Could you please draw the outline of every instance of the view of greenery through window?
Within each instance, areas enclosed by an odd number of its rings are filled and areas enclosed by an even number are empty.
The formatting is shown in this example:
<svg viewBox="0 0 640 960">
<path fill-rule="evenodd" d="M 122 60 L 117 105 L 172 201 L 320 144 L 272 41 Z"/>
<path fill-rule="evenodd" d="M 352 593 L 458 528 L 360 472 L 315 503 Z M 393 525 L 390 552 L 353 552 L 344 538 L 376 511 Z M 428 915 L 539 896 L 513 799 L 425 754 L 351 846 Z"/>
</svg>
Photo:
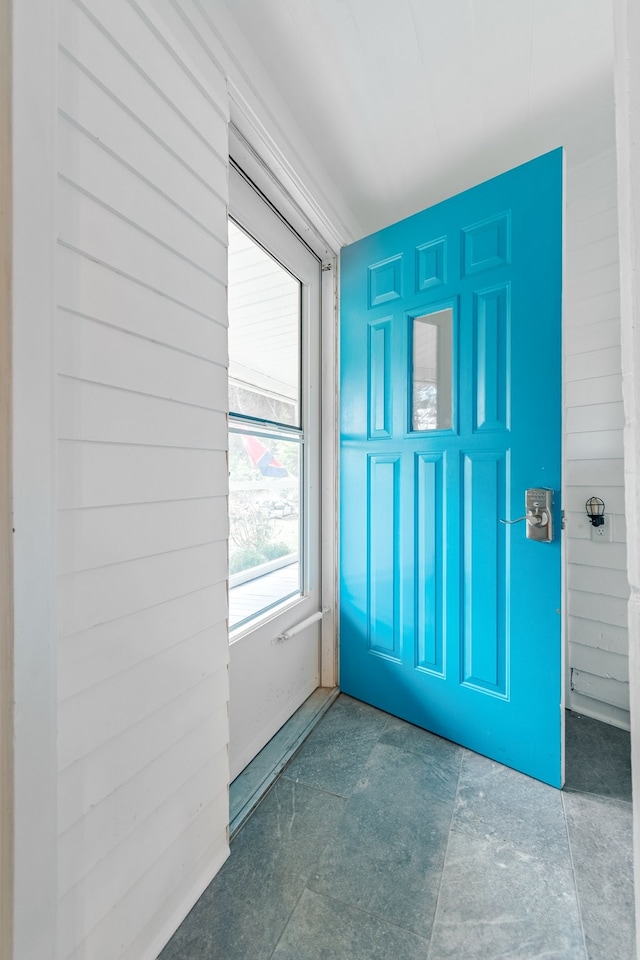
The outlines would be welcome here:
<svg viewBox="0 0 640 960">
<path fill-rule="evenodd" d="M 230 491 L 229 502 L 230 526 L 229 564 L 232 575 L 285 556 L 297 559 L 299 547 L 300 473 L 300 444 L 296 442 L 269 439 L 254 435 L 231 433 L 229 445 Z M 261 473 L 260 463 L 274 475 Z"/>
</svg>

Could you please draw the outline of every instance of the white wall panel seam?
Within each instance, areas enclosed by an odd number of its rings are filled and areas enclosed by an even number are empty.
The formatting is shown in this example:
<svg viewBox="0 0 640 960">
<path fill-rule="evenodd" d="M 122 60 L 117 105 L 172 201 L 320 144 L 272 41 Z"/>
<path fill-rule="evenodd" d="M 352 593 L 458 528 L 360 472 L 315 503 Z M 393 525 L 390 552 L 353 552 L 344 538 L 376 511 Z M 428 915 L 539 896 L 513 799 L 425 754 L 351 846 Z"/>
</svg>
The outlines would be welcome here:
<svg viewBox="0 0 640 960">
<path fill-rule="evenodd" d="M 614 316 L 619 316 L 619 302 L 618 291 L 615 287 L 609 290 L 599 291 L 587 294 L 568 298 L 566 304 L 569 312 L 576 312 L 577 308 L 582 304 L 594 302 L 609 302 L 607 301 L 616 302 L 617 312 Z M 603 316 L 599 316 L 595 322 L 605 319 L 611 319 L 611 317 Z"/>
<path fill-rule="evenodd" d="M 575 244 L 572 244 L 574 251 L 582 251 L 607 241 L 617 241 L 618 235 L 614 227 L 613 223 L 603 231 L 598 231 L 597 237 L 589 237 L 588 232 L 584 231 L 585 224 L 589 222 L 593 224 L 597 221 L 595 216 L 585 218 L 581 225 L 583 231 L 577 234 L 575 238 Z M 608 212 L 613 216 L 617 211 L 613 208 Z M 573 269 L 579 269 L 581 265 L 577 264 Z"/>
<path fill-rule="evenodd" d="M 58 51 L 64 56 L 105 94 L 168 153 L 185 168 L 185 170 L 213 195 L 224 203 L 226 198 L 212 187 L 211 183 L 189 164 L 186 158 L 171 147 L 164 138 L 160 136 L 97 77 L 70 51 L 61 44 Z M 217 152 L 212 151 L 219 164 L 226 169 L 228 165 L 228 158 Z"/>
<path fill-rule="evenodd" d="M 591 324 L 606 320 L 620 318 L 620 302 L 619 295 L 615 291 L 602 295 L 596 295 L 576 302 L 572 305 L 568 304 L 568 309 L 565 313 L 565 324 L 568 329 L 587 327 Z"/>
<path fill-rule="evenodd" d="M 83 814 L 73 821 L 66 824 L 60 832 L 60 838 L 68 836 L 71 831 L 78 830 L 87 814 L 96 819 L 103 813 L 105 808 L 119 800 L 122 793 L 133 792 L 139 788 L 139 782 L 158 775 L 158 768 L 171 762 L 168 758 L 174 753 L 181 754 L 184 750 L 184 743 L 193 737 L 198 731 L 209 730 L 206 737 L 207 743 L 207 751 L 216 752 L 226 746 L 226 704 L 222 704 L 217 713 L 196 718 L 191 726 L 187 727 L 167 748 L 153 757 L 130 777 L 120 781 L 114 789 L 91 802 Z M 216 728 L 213 732 L 209 729 L 214 723 Z"/>
<path fill-rule="evenodd" d="M 589 222 L 585 220 L 582 224 L 582 233 L 572 240 L 572 247 L 575 253 L 592 250 L 591 248 L 604 241 L 617 241 L 617 235 L 614 224 L 604 232 L 598 231 L 596 237 L 590 237 L 589 232 L 584 226 Z M 570 269 L 580 269 L 577 266 Z"/>
<path fill-rule="evenodd" d="M 57 510 L 59 515 L 62 512 L 72 512 L 76 513 L 86 510 L 105 510 L 116 509 L 122 507 L 137 507 L 152 504 L 190 502 L 205 499 L 202 494 L 198 494 L 188 497 L 182 496 L 168 499 L 148 500 L 119 501 L 111 503 L 95 504 L 88 505 L 84 504 L 73 506 L 58 506 Z M 211 499 L 217 499 L 227 494 L 211 494 Z"/>
<path fill-rule="evenodd" d="M 58 173 L 58 179 L 94 203 L 102 208 L 127 225 L 150 239 L 164 248 L 169 252 L 201 272 L 216 283 L 225 286 L 225 280 L 216 273 L 207 269 L 135 221 L 116 209 L 88 190 L 79 185 L 65 175 Z M 212 237 L 226 251 L 227 244 L 219 236 Z"/>
<path fill-rule="evenodd" d="M 617 208 L 617 192 L 615 182 L 609 182 L 590 191 L 588 197 L 571 197 L 571 191 L 567 190 L 567 211 L 572 213 L 572 208 L 582 207 L 585 211 L 585 215 L 584 220 L 605 210 L 612 210 Z M 572 218 L 574 224 L 580 222 L 580 217 Z"/>
<path fill-rule="evenodd" d="M 72 825 L 82 820 L 88 810 L 113 794 L 120 786 L 128 783 L 143 772 L 149 764 L 156 762 L 163 754 L 198 724 L 212 717 L 210 701 L 221 685 L 220 678 L 226 680 L 227 664 L 223 664 L 217 671 L 186 690 L 175 700 L 165 704 L 133 725 L 130 732 L 139 733 L 152 727 L 154 734 L 160 726 L 163 715 L 168 714 L 172 717 L 172 723 L 166 723 L 166 731 L 161 729 L 162 736 L 154 752 L 145 754 L 146 764 L 136 764 L 135 769 L 125 773 L 117 772 L 118 780 L 113 786 L 111 781 L 100 785 L 100 789 L 91 790 L 92 783 L 87 777 L 87 770 L 97 758 L 104 775 L 113 775 L 113 763 L 104 763 L 104 755 L 113 762 L 113 753 L 121 760 L 123 753 L 125 734 L 121 734 L 106 742 L 93 754 L 74 761 L 66 767 L 60 767 L 58 773 L 62 781 L 71 780 L 67 798 L 63 797 L 60 807 L 59 831 L 64 832 Z M 202 696 L 204 705 L 184 724 L 184 718 L 187 713 L 187 701 L 193 704 L 195 692 Z M 72 810 L 73 804 L 80 804 L 82 809 Z M 176 721 L 176 717 L 183 721 L 183 727 Z M 85 790 L 79 789 L 84 784 Z"/>
<path fill-rule="evenodd" d="M 219 819 L 220 808 L 226 804 L 226 791 L 221 791 L 212 798 L 210 803 L 198 811 L 194 820 L 190 822 L 183 837 L 178 839 L 156 859 L 128 892 L 129 897 L 122 896 L 111 908 L 108 914 L 77 943 L 67 960 L 84 960 L 88 957 L 110 960 L 122 949 L 123 933 L 125 926 L 139 923 L 139 917 L 145 917 L 138 904 L 132 911 L 131 902 L 137 892 L 142 896 L 144 906 L 147 912 L 150 899 L 144 887 L 146 881 L 157 881 L 158 875 L 162 879 L 164 873 L 170 873 L 172 884 L 185 879 L 185 858 L 179 861 L 180 870 L 174 866 L 165 866 L 164 861 L 168 854 L 175 864 L 174 849 L 182 839 L 180 850 L 184 851 L 185 837 L 189 842 L 186 863 L 198 865 L 200 861 L 198 856 L 203 848 L 203 834 L 210 823 Z M 217 838 L 215 842 L 209 842 L 205 848 L 208 852 L 218 851 L 223 846 Z M 130 955 L 137 960 L 142 956 L 147 960 L 153 960 L 156 954 L 150 954 L 145 951 Z M 228 847 L 215 862 L 216 869 L 220 867 L 228 854 Z M 144 919 L 143 932 L 157 918 Z M 163 902 L 161 918 L 167 912 Z M 122 918 L 117 914 L 118 909 L 123 913 Z M 118 922 L 114 922 L 114 913 Z M 128 953 L 128 944 L 124 949 Z M 191 833 L 196 833 L 192 840 Z M 140 950 L 139 943 L 135 949 Z"/>
<path fill-rule="evenodd" d="M 143 705 L 135 699 L 135 691 L 129 691 L 127 698 L 123 698 L 122 709 L 127 711 L 126 716 L 119 714 L 116 718 L 104 700 L 109 694 L 98 686 L 59 705 L 61 740 L 78 725 L 79 713 L 91 716 L 92 726 L 82 730 L 82 742 L 75 743 L 73 750 L 69 749 L 59 757 L 59 770 L 62 771 L 114 742 L 132 727 L 147 720 L 188 692 L 192 692 L 201 681 L 208 678 L 214 679 L 221 669 L 226 672 L 226 665 L 216 665 L 189 678 L 182 678 L 174 696 L 158 702 L 151 700 Z M 94 699 L 102 692 L 102 713 L 94 717 Z M 204 646 L 210 631 L 204 631 L 198 643 L 186 644 L 188 649 Z M 117 688 L 121 678 L 116 676 L 107 681 L 112 691 Z M 177 657 L 166 656 L 162 659 L 175 670 Z M 171 784 L 167 781 L 162 787 L 167 790 Z M 128 814 L 135 820 L 134 810 Z M 210 714 L 216 705 L 210 704 Z M 88 705 L 92 711 L 87 714 Z M 227 770 L 222 774 L 227 777 Z"/>
<path fill-rule="evenodd" d="M 228 159 L 204 136 L 201 131 L 166 94 L 127 52 L 118 41 L 90 11 L 81 0 L 67 0 L 80 9 L 113 47 L 154 91 L 174 112 L 211 153 L 225 164 Z M 219 118 L 226 123 L 224 116 L 219 112 Z"/>
<path fill-rule="evenodd" d="M 117 806 L 122 808 L 136 801 L 135 794 L 143 789 L 140 783 L 140 777 L 136 777 L 105 798 L 89 811 L 90 824 L 86 824 L 87 816 L 81 822 L 70 826 L 60 836 L 62 852 L 69 862 L 67 869 L 71 874 L 74 867 L 74 849 L 78 839 L 75 834 L 82 832 L 82 843 L 100 848 L 100 858 L 93 861 L 96 864 L 116 848 L 117 843 L 134 833 L 136 827 L 132 826 L 130 831 L 121 833 L 115 841 L 108 835 L 110 812 L 110 807 Z M 156 762 L 148 765 L 148 770 L 153 769 L 153 776 L 172 776 L 172 768 L 162 769 L 160 761 L 165 761 L 165 765 L 174 760 L 174 755 L 181 773 L 175 792 L 183 787 L 190 776 L 194 775 L 204 766 L 204 762 L 196 769 L 192 769 L 192 755 L 189 749 L 189 741 L 198 737 L 203 740 L 207 751 L 211 749 L 212 754 L 216 752 L 211 736 L 212 721 L 207 717 L 172 746 L 171 750 L 159 757 Z M 153 814 L 158 807 L 158 792 L 149 785 L 144 796 L 145 802 L 142 812 L 145 817 Z M 62 896 L 68 892 L 88 874 L 75 878 L 73 886 L 68 886 L 61 878 L 60 889 Z M 218 749 L 224 748 L 225 742 L 218 743 Z M 131 793 L 131 797 L 126 796 L 127 792 Z"/>
<path fill-rule="evenodd" d="M 209 176 L 206 186 L 199 176 L 194 176 L 190 167 L 191 150 L 182 145 L 183 160 L 179 160 L 174 151 L 168 149 L 163 138 L 155 137 L 114 99 L 107 94 L 87 73 L 77 69 L 72 60 L 60 53 L 58 60 L 59 80 L 58 114 L 69 118 L 66 127 L 86 131 L 87 136 L 103 144 L 141 175 L 178 201 L 197 218 L 205 217 L 205 211 L 215 211 L 225 204 L 227 165 L 220 161 L 209 162 L 207 169 Z"/>
<path fill-rule="evenodd" d="M 173 643 L 163 645 L 160 649 L 132 661 L 125 666 L 108 674 L 104 674 L 99 680 L 91 679 L 80 687 L 68 693 L 61 693 L 58 702 L 59 706 L 68 703 L 77 697 L 83 696 L 87 691 L 96 690 L 106 682 L 118 678 L 122 678 L 130 671 L 142 664 L 150 665 L 154 659 L 165 652 L 177 648 L 191 638 L 180 635 Z M 209 672 L 203 679 L 210 679 L 220 670 L 227 669 L 229 656 L 219 658 L 216 667 Z M 224 621 L 217 620 L 210 624 L 198 629 L 198 633 L 206 631 L 214 631 L 221 632 L 220 627 L 224 625 Z M 72 640 L 78 635 L 61 638 L 60 647 L 64 651 L 65 641 Z M 165 701 L 165 706 L 174 701 Z"/>
<path fill-rule="evenodd" d="M 574 355 L 598 351 L 616 345 L 615 334 L 615 328 L 619 323 L 619 318 L 613 318 L 607 321 L 597 322 L 586 327 L 568 329 L 565 342 L 567 350 Z M 622 396 L 621 389 L 618 396 Z M 601 402 L 596 400 L 593 402 Z"/>
<path fill-rule="evenodd" d="M 182 451 L 198 451 L 218 453 L 224 453 L 227 449 L 227 445 L 209 446 L 200 446 L 137 441 L 107 440 L 88 438 L 66 437 L 61 433 L 58 437 L 59 443 L 76 444 L 84 444 L 98 446 L 119 448 L 154 449 Z M 202 499 L 200 497 L 183 499 Z M 68 509 L 67 506 L 61 509 Z M 222 413 L 222 411 L 212 411 Z M 140 395 L 149 396 L 144 394 Z"/>
<path fill-rule="evenodd" d="M 77 842 L 77 834 L 82 832 L 84 840 L 96 855 L 95 863 L 111 853 L 116 847 L 118 840 L 109 835 L 110 816 L 121 817 L 124 809 L 136 800 L 137 795 L 143 794 L 143 811 L 145 815 L 153 813 L 160 805 L 157 801 L 158 790 L 154 788 L 154 781 L 162 782 L 163 778 L 171 776 L 171 764 L 175 764 L 180 775 L 176 789 L 180 789 L 189 777 L 203 767 L 193 768 L 193 755 L 189 749 L 190 741 L 201 741 L 206 753 L 214 754 L 225 747 L 224 739 L 212 736 L 212 724 L 215 720 L 218 726 L 224 728 L 224 717 L 214 716 L 203 720 L 172 745 L 168 751 L 149 764 L 141 773 L 93 806 L 82 820 L 70 825 L 61 835 L 61 855 L 68 863 L 61 868 L 68 874 L 72 874 L 74 865 L 74 849 Z M 65 893 L 72 889 L 68 884 L 68 875 L 61 883 L 61 888 Z M 122 837 L 131 836 L 136 828 L 134 824 Z M 197 754 L 202 755 L 202 747 Z"/>
<path fill-rule="evenodd" d="M 583 208 L 572 220 L 572 229 L 587 221 L 594 219 L 599 215 L 617 209 L 615 195 L 615 187 L 611 188 L 615 197 L 611 196 L 611 191 L 609 194 L 601 193 L 601 199 L 605 201 L 595 209 L 589 204 L 585 204 L 584 198 L 574 200 L 568 199 L 567 204 L 568 211 L 572 208 Z M 581 211 L 584 215 L 579 215 Z"/>
<path fill-rule="evenodd" d="M 130 504 L 104 504 L 91 507 L 80 506 L 76 507 L 57 507 L 58 514 L 65 513 L 75 513 L 86 510 L 97 511 L 110 511 L 130 507 L 160 506 L 166 504 L 193 502 L 201 502 L 212 501 L 221 499 L 221 495 L 212 495 L 208 496 L 196 496 L 188 498 L 180 498 L 142 502 L 134 502 Z"/>
<path fill-rule="evenodd" d="M 96 324 L 118 332 L 124 335 L 136 338 L 145 342 L 164 347 L 173 351 L 226 370 L 228 366 L 228 361 L 226 357 L 221 360 L 212 359 L 194 351 L 184 349 L 177 346 L 108 321 L 93 317 L 60 303 L 57 307 L 61 312 L 85 321 L 90 324 Z M 210 322 L 216 324 L 226 330 L 225 326 L 210 318 L 205 318 Z M 74 377 L 70 374 L 59 373 L 60 377 Z M 83 379 L 78 376 L 74 379 Z M 127 389 L 123 387 L 119 389 Z"/>
<path fill-rule="evenodd" d="M 60 574 L 58 578 L 59 581 L 79 576 L 80 574 L 117 567 L 130 563 L 153 559 L 159 557 L 164 557 L 192 550 L 196 547 L 204 547 L 226 542 L 226 536 L 221 538 L 210 540 L 206 540 L 193 544 L 168 550 L 145 554 L 132 558 L 104 563 Z M 210 583 L 211 587 L 224 582 L 224 580 Z M 188 597 L 189 593 L 178 595 Z M 121 617 L 116 617 L 115 620 L 121 619 Z M 114 621 L 103 621 L 105 623 Z M 154 606 L 157 604 L 152 604 L 149 606 Z M 68 633 L 63 636 L 69 636 Z M 198 591 L 191 591 L 194 593 Z M 143 609 L 149 609 L 145 607 Z"/>
<path fill-rule="evenodd" d="M 604 702 L 627 709 L 629 708 L 629 683 L 608 677 L 603 677 L 575 667 L 572 674 L 572 682 L 574 689 L 586 696 L 590 696 L 595 699 L 600 699 Z"/>
<path fill-rule="evenodd" d="M 166 26 L 153 9 L 146 20 L 139 7 L 126 3 L 106 5 L 100 0 L 76 0 L 90 21 L 110 38 L 112 46 L 154 86 L 163 92 L 165 100 L 186 117 L 202 134 L 213 125 L 216 133 L 211 130 L 213 142 L 223 139 L 220 132 L 225 129 L 227 120 L 225 113 L 216 102 L 216 96 L 226 99 L 226 93 L 217 76 L 211 73 L 206 77 L 200 76 L 198 68 L 193 59 L 177 53 L 173 33 L 168 40 L 165 36 Z M 187 66 L 186 59 L 190 60 L 191 66 Z"/>
<path fill-rule="evenodd" d="M 573 304 L 567 304 L 567 329 L 580 329 L 602 321 L 619 318 L 620 312 L 619 295 L 614 291 L 603 295 L 597 295 L 577 301 Z"/>
<path fill-rule="evenodd" d="M 223 324 L 210 314 L 205 313 L 186 302 L 181 300 L 133 275 L 127 273 L 116 266 L 94 256 L 71 243 L 59 237 L 57 243 L 80 257 L 93 262 L 128 281 L 147 289 L 182 308 L 190 311 L 206 320 L 226 326 L 228 324 Z"/>
<path fill-rule="evenodd" d="M 598 424 L 590 427 L 586 426 L 581 426 L 580 428 L 572 427 L 571 432 L 572 436 L 578 436 L 600 432 L 611 432 L 623 430 L 624 424 L 617 423 L 611 427 L 605 427 L 604 425 Z M 102 441 L 93 441 L 97 443 Z M 580 409 L 579 407 L 574 409 Z"/>
<path fill-rule="evenodd" d="M 59 690 L 60 700 L 70 698 L 85 689 L 156 655 L 187 637 L 203 630 L 215 628 L 220 634 L 227 616 L 226 582 L 200 588 L 197 596 L 189 594 L 172 598 L 146 610 L 134 613 L 123 619 L 125 623 L 116 622 L 61 637 L 59 644 L 60 674 L 69 673 L 68 666 L 76 666 L 75 674 Z M 226 664 L 229 658 L 228 649 L 220 662 Z"/>
<path fill-rule="evenodd" d="M 226 237 L 222 237 L 214 232 L 209 226 L 179 203 L 170 195 L 164 191 L 147 176 L 126 160 L 120 154 L 94 135 L 63 110 L 59 109 L 58 113 L 59 117 L 96 147 L 105 153 L 166 201 L 174 206 L 178 211 L 211 236 L 226 246 L 227 242 Z M 223 198 L 215 192 L 211 191 L 214 196 L 223 204 Z"/>
<path fill-rule="evenodd" d="M 181 57 L 177 55 L 175 46 L 167 43 L 162 33 L 158 30 L 157 26 L 146 14 L 136 0 L 126 0 L 129 4 L 148 27 L 186 74 L 215 112 L 219 114 L 220 118 L 226 123 L 228 122 L 228 114 L 220 108 L 214 97 L 210 95 L 207 89 L 205 81 L 198 78 Z"/>
<path fill-rule="evenodd" d="M 218 541 L 211 544 L 190 546 L 182 549 L 152 557 L 132 560 L 102 568 L 102 574 L 108 574 L 110 583 L 104 585 L 104 591 L 99 591 L 98 571 L 85 570 L 58 578 L 59 608 L 59 634 L 65 636 L 94 627 L 103 626 L 126 615 L 147 609 L 167 599 L 184 596 L 189 593 L 227 580 L 226 559 L 225 541 Z M 184 590 L 185 580 L 198 584 L 193 591 Z M 76 593 L 72 589 L 73 581 L 83 584 Z M 127 567 L 132 578 L 123 579 Z M 213 568 L 210 574 L 206 573 L 209 565 Z M 142 583 L 144 572 L 148 582 Z M 135 591 L 136 584 L 141 584 Z"/>
<path fill-rule="evenodd" d="M 179 252 L 205 269 L 215 265 L 221 276 L 226 275 L 226 262 L 220 262 L 218 249 L 227 247 L 226 207 L 218 200 L 210 197 L 210 210 L 201 203 L 197 214 L 186 213 L 167 191 L 160 191 L 110 152 L 105 150 L 91 137 L 59 117 L 58 160 L 58 177 L 81 192 L 134 223 L 140 228 L 171 247 L 179 243 Z M 66 219 L 60 217 L 60 230 L 74 229 Z M 206 219 L 208 226 L 199 221 Z"/>
<path fill-rule="evenodd" d="M 627 632 L 625 627 L 616 627 L 608 624 L 605 632 L 603 623 L 583 618 L 576 614 L 572 614 L 570 618 L 574 623 L 576 630 L 580 631 L 579 636 L 591 638 L 583 642 L 589 645 L 624 654 L 626 650 L 626 638 Z"/>
<path fill-rule="evenodd" d="M 81 911 L 84 915 L 91 913 L 90 924 L 83 937 L 79 940 L 71 939 L 65 946 L 72 949 L 71 958 L 80 957 L 96 956 L 95 951 L 86 946 L 96 928 L 110 919 L 112 913 L 120 903 L 126 906 L 127 896 L 144 878 L 153 871 L 157 862 L 175 846 L 179 845 L 183 835 L 169 836 L 169 842 L 167 846 L 160 849 L 156 858 L 150 862 L 146 869 L 138 872 L 131 886 L 124 890 L 115 891 L 113 896 L 108 898 L 109 906 L 104 908 L 104 912 L 100 913 L 97 896 L 93 896 L 88 900 L 83 900 Z M 218 793 L 212 795 L 210 801 L 198 810 L 194 819 L 190 821 L 190 825 L 215 808 L 216 797 L 224 791 L 219 789 Z M 66 906 L 65 900 L 71 897 L 73 890 L 61 899 L 61 912 Z M 67 909 L 72 913 L 76 912 L 73 906 Z M 183 861 L 181 865 L 183 869 L 189 866 Z M 90 877 L 84 877 L 85 884 Z M 135 865 L 140 869 L 140 863 Z M 175 795 L 170 798 L 175 800 Z"/>
<path fill-rule="evenodd" d="M 153 819 L 163 812 L 163 808 L 176 801 L 194 781 L 201 778 L 203 771 L 214 767 L 218 758 L 213 752 L 204 762 L 183 781 L 177 783 L 173 782 L 171 791 L 163 795 L 162 802 L 145 814 L 145 818 L 129 832 L 122 835 L 121 841 L 129 841 L 135 844 L 136 840 L 136 834 L 142 833 Z M 108 859 L 118 855 L 120 845 L 116 845 L 106 852 L 92 864 L 91 868 L 71 886 L 65 889 L 61 896 L 61 901 L 73 895 L 79 884 L 86 884 L 91 881 L 93 873 L 102 869 L 109 868 Z M 213 798 L 225 789 L 226 784 L 213 794 Z M 158 845 L 158 856 L 162 854 L 165 848 Z M 227 749 L 224 745 L 221 750 Z M 170 841 L 167 846 L 171 845 Z"/>
<path fill-rule="evenodd" d="M 59 228 L 63 239 L 89 254 L 90 259 L 109 263 L 127 274 L 135 270 L 134 275 L 149 285 L 166 291 L 169 296 L 191 305 L 200 312 L 221 316 L 226 314 L 226 249 L 221 244 L 217 253 L 215 269 L 221 272 L 216 276 L 211 276 L 139 229 L 134 229 L 120 217 L 63 181 L 59 180 L 60 212 Z"/>
</svg>

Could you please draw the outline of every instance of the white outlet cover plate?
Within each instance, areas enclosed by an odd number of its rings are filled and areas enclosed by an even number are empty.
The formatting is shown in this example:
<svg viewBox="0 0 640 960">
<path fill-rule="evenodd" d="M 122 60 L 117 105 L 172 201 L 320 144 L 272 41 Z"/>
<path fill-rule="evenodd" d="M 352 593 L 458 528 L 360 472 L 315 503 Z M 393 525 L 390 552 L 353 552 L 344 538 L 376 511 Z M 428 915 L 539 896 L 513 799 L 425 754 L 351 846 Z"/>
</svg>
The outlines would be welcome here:
<svg viewBox="0 0 640 960">
<path fill-rule="evenodd" d="M 612 523 L 609 522 L 608 518 L 605 518 L 605 522 L 601 525 L 597 527 L 591 526 L 591 540 L 598 542 L 612 543 Z"/>
</svg>

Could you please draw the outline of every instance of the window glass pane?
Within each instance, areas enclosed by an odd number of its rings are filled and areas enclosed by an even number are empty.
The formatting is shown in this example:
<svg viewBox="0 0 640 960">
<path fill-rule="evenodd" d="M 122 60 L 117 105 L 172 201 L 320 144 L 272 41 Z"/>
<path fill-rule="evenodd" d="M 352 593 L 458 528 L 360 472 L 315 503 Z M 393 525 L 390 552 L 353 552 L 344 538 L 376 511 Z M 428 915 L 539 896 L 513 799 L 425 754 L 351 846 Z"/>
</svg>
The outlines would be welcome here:
<svg viewBox="0 0 640 960">
<path fill-rule="evenodd" d="M 452 325 L 453 313 L 451 307 L 441 311 L 419 317 L 413 319 L 412 394 L 412 430 L 421 431 L 452 428 Z"/>
<path fill-rule="evenodd" d="M 229 398 L 231 411 L 243 415 L 294 425 L 300 424 L 300 283 L 233 222 L 229 221 L 228 299 L 229 317 Z"/>
<path fill-rule="evenodd" d="M 230 606 L 229 627 L 234 627 L 300 592 L 300 481 L 302 444 L 292 439 L 276 439 L 246 432 L 231 432 L 229 439 L 230 491 L 229 496 L 230 537 L 229 542 L 229 600 Z"/>
</svg>

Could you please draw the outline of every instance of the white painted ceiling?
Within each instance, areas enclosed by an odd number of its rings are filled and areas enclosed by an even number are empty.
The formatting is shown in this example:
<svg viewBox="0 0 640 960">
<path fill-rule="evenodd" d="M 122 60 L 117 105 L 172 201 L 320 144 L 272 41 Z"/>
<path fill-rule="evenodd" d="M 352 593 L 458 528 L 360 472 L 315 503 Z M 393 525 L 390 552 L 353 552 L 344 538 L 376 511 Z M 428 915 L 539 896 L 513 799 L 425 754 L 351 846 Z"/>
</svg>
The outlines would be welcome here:
<svg viewBox="0 0 640 960">
<path fill-rule="evenodd" d="M 565 145 L 569 167 L 614 146 L 612 0 L 218 0 L 247 40 L 247 46 L 289 110 L 346 214 L 361 236 L 559 145 Z"/>
</svg>

